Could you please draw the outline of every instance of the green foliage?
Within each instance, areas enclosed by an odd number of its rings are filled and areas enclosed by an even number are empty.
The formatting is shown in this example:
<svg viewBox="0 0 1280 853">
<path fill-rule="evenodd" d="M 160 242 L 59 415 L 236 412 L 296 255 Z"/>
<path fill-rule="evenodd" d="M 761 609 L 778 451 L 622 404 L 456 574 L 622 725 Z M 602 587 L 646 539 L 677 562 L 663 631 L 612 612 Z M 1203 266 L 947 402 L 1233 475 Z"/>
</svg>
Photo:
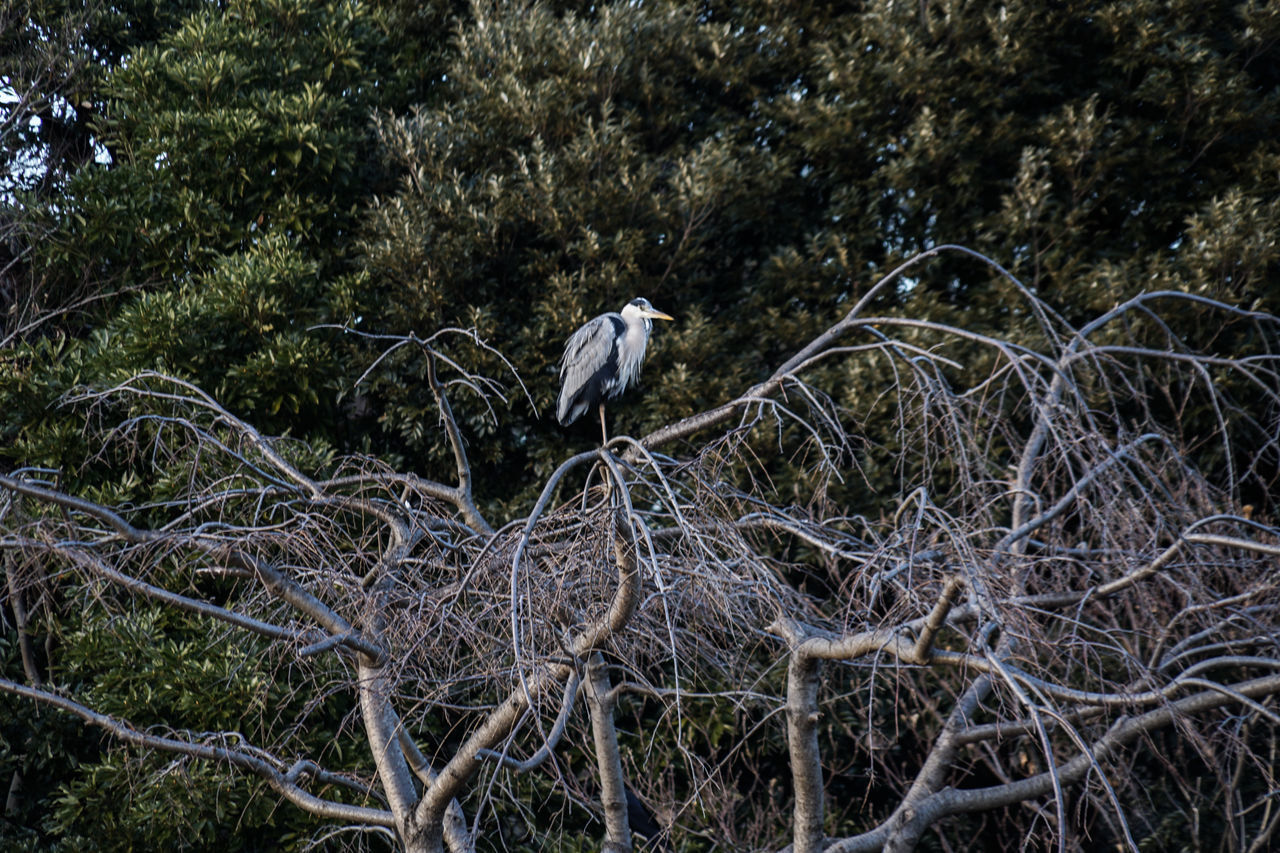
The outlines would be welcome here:
<svg viewBox="0 0 1280 853">
<path fill-rule="evenodd" d="M 98 386 L 141 369 L 160 369 L 192 378 L 275 433 L 301 422 L 341 430 L 330 405 L 341 381 L 333 357 L 306 328 L 326 318 L 321 279 L 339 274 L 356 249 L 349 237 L 362 201 L 377 189 L 383 169 L 376 159 L 370 121 L 373 110 L 395 108 L 431 74 L 428 66 L 404 67 L 392 38 L 397 13 L 361 3 L 249 0 L 218 8 L 199 3 L 188 17 L 170 15 L 145 27 L 156 40 L 133 46 L 126 63 L 99 66 L 93 78 L 103 109 L 93 123 L 94 143 L 103 154 L 66 178 L 61 194 L 29 211 L 29 228 L 43 235 L 30 249 L 26 273 L 54 292 L 74 292 L 86 280 L 98 291 L 115 290 L 89 317 L 78 311 L 60 326 L 78 341 L 60 341 L 56 353 L 22 346 L 3 354 L 6 399 L 22 410 L 6 418 L 5 444 L 44 447 L 40 455 L 16 457 L 66 467 L 81 449 L 64 438 L 34 437 L 56 419 L 42 415 L 77 383 Z"/>
<path fill-rule="evenodd" d="M 198 10 L 162 40 L 136 51 L 103 82 L 111 101 L 97 127 L 98 141 L 112 155 L 112 169 L 83 169 L 66 193 L 76 212 L 42 254 L 42 262 L 55 268 L 79 269 L 92 264 L 108 275 L 122 267 L 142 282 L 170 283 L 207 268 L 218 255 L 247 248 L 260 232 L 276 233 L 307 244 L 324 258 L 334 235 L 350 225 L 353 205 L 374 173 L 367 165 L 367 115 L 378 103 L 378 76 L 392 76 L 385 64 L 393 59 L 384 26 L 358 3 L 340 2 L 316 4 L 283 0 L 252 0 Z"/>
<path fill-rule="evenodd" d="M 452 461 L 433 416 L 420 358 L 391 359 L 355 393 L 350 384 L 377 355 L 373 346 L 311 327 L 324 322 L 351 323 L 366 331 L 429 333 L 448 325 L 475 328 L 516 366 L 537 407 L 530 411 L 513 382 L 495 424 L 481 402 L 462 393 L 455 407 L 469 436 L 485 444 L 478 471 L 481 499 L 514 514 L 536 481 L 560 459 L 565 435 L 550 422 L 560 343 L 582 321 L 642 293 L 681 320 L 654 336 L 645 389 L 612 407 L 617 430 L 636 434 L 729 397 L 763 375 L 839 315 L 876 277 L 908 254 L 944 241 L 968 244 L 998 259 L 1075 322 L 1142 290 L 1165 287 L 1265 306 L 1276 265 L 1277 171 L 1274 17 L 1261 5 L 1141 4 L 1022 6 L 987 13 L 949 3 L 838 9 L 614 4 L 578 11 L 479 4 L 452 31 L 437 27 L 449 10 L 294 0 L 247 0 L 180 18 L 103 79 L 104 115 L 95 126 L 112 163 L 80 170 L 48 213 L 54 230 L 37 255 L 42 268 L 71 279 L 110 280 L 148 292 L 112 302 L 89 336 L 45 361 L 34 352 L 13 357 L 48 366 L 11 387 L 6 399 L 27 398 L 4 432 L 20 448 L 57 445 L 50 417 L 31 418 L 77 384 L 151 367 L 190 377 L 269 432 L 305 431 L 444 477 Z M 982 329 L 1033 331 L 1009 284 L 958 258 L 933 261 L 876 306 Z M 876 393 L 890 374 L 836 377 L 849 401 Z M 501 378 L 507 367 L 470 350 L 463 362 Z M 20 458 L 65 466 L 79 448 Z M 986 355 L 953 353 L 981 372 Z M 568 431 L 574 445 L 591 440 L 587 426 Z"/>
<path fill-rule="evenodd" d="M 321 466 L 332 448 L 369 452 L 394 465 L 447 479 L 453 464 L 425 384 L 425 364 L 406 348 L 352 388 L 379 349 L 315 325 L 344 322 L 366 332 L 429 334 L 445 326 L 473 327 L 514 364 L 537 406 L 532 411 L 509 377 L 507 405 L 490 410 L 463 387 L 450 392 L 477 468 L 477 494 L 499 517 L 520 515 L 539 480 L 569 452 L 596 441 L 593 423 L 563 431 L 551 420 L 561 342 L 581 322 L 641 294 L 679 319 L 654 334 L 642 388 L 610 408 L 611 430 L 635 435 L 738 394 L 825 328 L 905 256 L 942 243 L 964 243 L 994 257 L 1074 323 L 1147 289 L 1177 289 L 1276 311 L 1280 248 L 1280 17 L 1270 3 L 1124 2 L 779 4 L 427 4 L 341 0 L 235 0 L 223 4 L 122 2 L 95 8 L 74 49 L 84 63 L 52 77 L 72 111 L 4 140 L 6 169 L 58 129 L 78 134 L 80 156 L 57 159 L 22 211 L 30 250 L 0 292 L 6 318 L 18 276 L 56 310 L 72 292 L 105 298 L 52 320 L 0 352 L 0 457 L 9 465 L 47 465 L 111 498 L 144 503 L 174 494 L 186 470 L 153 471 L 139 458 L 90 459 L 83 408 L 59 405 L 77 387 L 103 388 L 143 369 L 187 377 L 264 431 L 310 438 Z M 124 715 L 159 722 L 172 712 L 196 729 L 235 724 L 236 709 L 295 699 L 263 696 L 265 674 L 197 624 L 138 612 L 89 616 L 65 629 L 56 667 Z M 202 841 L 228 845 L 227 816 L 257 807 L 240 781 L 211 819 L 199 793 L 220 784 L 192 765 L 187 801 L 154 800 L 128 784 L 129 761 L 68 740 L 54 834 L 87 839 L 95 814 L 129 788 L 138 808 L 97 839 L 158 849 L 168 843 L 162 809 L 211 822 Z M 871 308 L 986 330 L 1035 335 L 1009 284 L 966 260 L 932 260 Z M 895 492 L 904 473 L 867 458 L 832 495 L 858 511 Z M 822 377 L 842 403 L 875 398 L 895 377 L 865 361 Z M 1175 324 L 1190 342 L 1227 352 L 1250 330 L 1204 324 L 1189 310 Z M 23 46 L 50 47 L 22 28 L 0 29 L 0 73 L 13 80 Z M 811 497 L 798 465 L 763 457 L 783 494 Z M 852 429 L 885 450 L 899 443 L 891 411 Z M 52 27 L 77 5 L 52 1 L 21 4 L 21 17 Z M 466 366 L 508 378 L 506 365 L 461 341 L 451 350 Z M 1192 442 L 1213 412 L 1170 404 Z M 982 372 L 986 356 L 958 348 L 944 354 Z M 34 735 L 52 745 L 67 731 L 52 725 Z M 2 761 L 38 754 L 7 744 Z M 1151 345 L 1168 346 L 1161 327 L 1151 324 Z M 1259 496 L 1275 472 L 1255 471 Z M 77 754 L 95 769 L 76 777 Z"/>
<path fill-rule="evenodd" d="M 449 325 L 474 325 L 517 365 L 541 412 L 552 408 L 560 346 L 573 328 L 604 310 L 615 310 L 638 293 L 689 318 L 685 332 L 663 329 L 654 339 L 651 372 L 674 378 L 671 402 L 699 408 L 722 398 L 767 367 L 761 325 L 721 328 L 715 337 L 698 336 L 699 320 L 731 304 L 765 300 L 736 250 L 751 243 L 753 254 L 796 231 L 776 218 L 788 201 L 788 163 L 754 142 L 742 112 L 750 109 L 748 80 L 757 64 L 744 41 L 723 27 L 702 26 L 693 13 L 676 7 L 622 6 L 601 8 L 596 17 L 579 17 L 536 5 L 517 17 L 492 8 L 460 36 L 439 109 L 421 110 L 381 127 L 388 154 L 406 173 L 402 192 L 374 208 L 365 229 L 364 322 L 373 329 L 421 329 Z M 509 416 L 513 441 L 489 444 L 480 482 L 524 481 L 556 464 L 564 439 L 517 404 Z M 386 431 L 408 441 L 406 450 L 440 458 L 445 449 L 435 433 L 418 442 L 411 431 L 421 394 L 405 374 L 387 374 L 376 388 Z M 651 398 L 645 415 L 627 402 L 615 408 L 620 430 L 632 432 L 658 425 L 683 410 Z M 736 347 L 743 360 L 680 382 L 712 347 Z"/>
<path fill-rule="evenodd" d="M 157 726 L 159 731 L 230 731 L 257 742 L 290 711 L 289 684 L 269 669 L 271 658 L 258 643 L 228 636 L 225 626 L 184 616 L 162 607 L 105 614 L 87 619 L 81 627 L 63 636 L 60 658 L 67 665 L 51 673 L 59 683 L 78 684 L 80 700 L 102 712 L 130 720 L 139 727 Z M 104 753 L 89 761 L 57 792 L 41 830 L 70 849 L 120 849 L 128 847 L 259 849 L 264 838 L 302 830 L 308 823 L 293 810 L 281 811 L 260 780 L 205 762 L 183 760 L 164 755 L 144 755 L 106 741 Z M 314 730 L 301 726 L 296 745 L 312 754 L 326 752 L 340 765 L 343 746 L 328 743 L 328 727 L 337 724 L 339 718 L 329 718 Z M 152 580 L 180 590 L 185 584 L 174 581 L 175 567 Z M 102 803 L 114 804 L 104 813 Z"/>
<path fill-rule="evenodd" d="M 143 369 L 190 377 L 269 433 L 314 433 L 306 465 L 325 465 L 324 434 L 343 431 L 331 403 L 346 377 L 329 348 L 306 328 L 327 318 L 322 280 L 343 274 L 356 250 L 351 238 L 363 200 L 379 188 L 384 168 L 374 155 L 371 114 L 425 97 L 448 27 L 439 27 L 449 7 L 267 1 L 224 4 L 25 4 L 13 14 L 29 28 L 0 27 L 4 43 L 21 50 L 0 50 L 7 84 L 25 80 L 55 107 L 36 135 L 3 132 L 6 167 L 49 141 L 48 134 L 76 130 L 85 157 L 43 157 L 40 190 L 0 216 L 6 248 L 22 252 L 22 264 L 5 266 L 0 308 L 7 333 L 34 317 L 44 321 L 0 350 L 0 453 L 9 463 L 60 468 L 65 481 L 108 503 L 160 500 L 181 490 L 198 455 L 180 455 L 160 471 L 128 452 L 100 454 L 100 438 L 87 436 L 86 421 L 109 426 L 136 412 L 62 404 L 77 389 L 107 387 Z M 5 699 L 1 769 L 21 768 L 26 780 L 16 821 L 0 830 L 0 846 L 75 849 L 241 848 L 250 841 L 276 849 L 306 845 L 312 825 L 292 810 L 282 813 L 256 779 L 226 778 L 224 769 L 196 764 L 168 768 L 164 759 L 138 760 L 130 751 L 99 752 L 99 736 L 58 715 L 34 715 L 30 705 Z M 134 722 L 242 731 L 252 739 L 275 725 L 298 726 L 298 748 L 341 766 L 363 754 L 335 733 L 349 709 L 341 699 L 316 706 L 293 694 L 287 670 L 211 626 L 169 613 L 74 608 L 97 595 L 89 589 L 58 591 L 60 621 L 35 628 L 50 678 Z M 80 64 L 40 76 L 41 53 L 61 56 L 53 36 L 70 31 Z M 156 578 L 186 589 L 192 566 L 154 569 Z M 159 441 L 164 426 L 147 421 L 133 427 L 141 441 Z M 22 679 L 16 654 L 5 648 L 4 674 Z M 205 582 L 197 591 L 220 598 L 236 591 Z M 34 27 L 53 35 L 27 41 Z"/>
<path fill-rule="evenodd" d="M 254 673 L 249 665 L 263 651 L 253 642 L 227 642 L 222 626 L 177 615 L 165 610 L 152 609 L 112 614 L 107 619 L 91 621 L 63 637 L 65 666 L 52 673 L 60 683 L 83 684 L 82 693 L 92 707 L 108 714 L 127 717 L 140 726 L 165 724 L 178 727 L 198 709 L 201 724 L 220 729 L 241 730 L 243 722 L 280 698 L 268 695 L 272 682 L 262 673 Z"/>
<path fill-rule="evenodd" d="M 251 779 L 230 778 L 224 769 L 201 762 L 172 763 L 163 756 L 140 758 L 126 750 L 114 750 L 99 761 L 82 767 L 74 780 L 58 793 L 42 829 L 58 843 L 47 849 L 97 851 L 131 849 L 197 849 L 242 850 L 263 849 L 255 839 L 269 832 L 279 834 L 297 816 L 273 810 L 269 797 L 263 796 L 264 786 Z M 144 773 L 155 782 L 141 787 L 134 780 Z M 103 809 L 102 803 L 113 803 L 113 808 Z"/>
<path fill-rule="evenodd" d="M 469 430 L 487 440 L 481 482 L 508 483 L 548 471 L 560 456 L 561 432 L 549 425 L 560 342 L 583 320 L 641 294 L 680 316 L 680 324 L 656 334 L 646 374 L 662 381 L 612 408 L 620 431 L 637 433 L 724 399 L 762 376 L 838 316 L 876 277 L 908 255 L 945 241 L 974 246 L 1004 263 L 1075 323 L 1143 290 L 1167 286 L 1246 304 L 1273 300 L 1265 284 L 1276 267 L 1275 228 L 1277 91 L 1265 56 L 1274 56 L 1274 21 L 1259 8 L 1194 4 L 1026 5 L 987 13 L 945 2 L 924 7 L 872 3 L 860 11 L 787 14 L 771 6 L 714 8 L 699 16 L 676 4 L 604 6 L 582 15 L 537 4 L 518 14 L 485 5 L 460 33 L 439 102 L 379 126 L 387 154 L 405 173 L 400 191 L 372 208 L 363 230 L 365 276 L 340 284 L 349 316 L 378 331 L 474 325 L 518 366 L 542 414 L 535 421 L 520 403 L 502 416 L 508 440 L 492 442 L 465 406 Z M 980 331 L 1034 328 L 1010 284 L 964 260 L 933 261 L 873 311 L 891 307 Z M 422 430 L 418 374 L 406 363 L 384 373 L 367 398 L 397 452 L 447 461 L 438 431 Z M 846 383 L 847 400 L 865 397 L 893 379 L 886 371 Z M 986 355 L 952 353 L 983 372 Z M 1204 344 L 1191 319 L 1176 330 Z M 584 427 L 569 434 L 580 445 L 593 433 Z"/>
<path fill-rule="evenodd" d="M 319 398 L 310 381 L 333 370 L 330 358 L 304 328 L 307 321 L 319 318 L 314 307 L 307 317 L 307 307 L 314 304 L 317 264 L 279 237 L 267 236 L 250 246 L 246 252 L 220 257 L 206 274 L 196 277 L 189 287 L 144 294 L 117 313 L 110 326 L 95 335 L 94 350 L 104 375 L 117 368 L 121 360 L 137 369 L 142 368 L 202 378 L 223 375 L 209 390 L 223 403 L 238 411 L 258 411 L 270 416 L 283 411 L 290 416 L 319 416 Z"/>
</svg>

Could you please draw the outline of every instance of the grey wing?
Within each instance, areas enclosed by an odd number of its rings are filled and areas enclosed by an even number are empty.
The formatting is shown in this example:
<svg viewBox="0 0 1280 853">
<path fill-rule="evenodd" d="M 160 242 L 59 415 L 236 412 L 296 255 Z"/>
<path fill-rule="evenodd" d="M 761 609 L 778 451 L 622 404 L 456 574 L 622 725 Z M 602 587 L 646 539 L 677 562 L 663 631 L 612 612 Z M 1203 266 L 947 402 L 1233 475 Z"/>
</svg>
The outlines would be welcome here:
<svg viewBox="0 0 1280 853">
<path fill-rule="evenodd" d="M 603 314 L 587 322 L 572 334 L 566 343 L 560 370 L 561 390 L 557 407 L 557 417 L 563 424 L 568 413 L 575 405 L 587 385 L 612 359 L 617 361 L 613 354 L 618 325 L 623 325 L 620 316 L 615 323 L 614 315 Z M 573 420 L 582 413 L 578 411 Z"/>
</svg>

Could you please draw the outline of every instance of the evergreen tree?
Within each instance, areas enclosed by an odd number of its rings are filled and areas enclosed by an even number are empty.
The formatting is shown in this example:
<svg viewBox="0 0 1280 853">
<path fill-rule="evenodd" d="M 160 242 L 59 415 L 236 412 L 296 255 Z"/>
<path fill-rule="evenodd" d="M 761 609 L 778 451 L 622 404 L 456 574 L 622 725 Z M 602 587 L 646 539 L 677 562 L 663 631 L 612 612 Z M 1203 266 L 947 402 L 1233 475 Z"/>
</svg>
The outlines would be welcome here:
<svg viewBox="0 0 1280 853">
<path fill-rule="evenodd" d="M 53 466 L 111 499 L 160 500 L 179 485 L 117 458 L 81 466 L 95 451 L 82 418 L 58 406 L 76 387 L 104 387 L 139 370 L 156 369 L 193 378 L 276 430 L 341 436 L 341 412 L 331 404 L 343 379 L 334 354 L 305 329 L 326 319 L 323 282 L 349 273 L 358 213 L 383 180 L 371 126 L 376 109 L 401 110 L 427 95 L 447 33 L 448 6 L 249 0 L 224 4 L 9 4 L 3 33 L 5 82 L 34 106 L 5 127 L 9 234 L 18 261 L 5 269 L 6 348 L 0 355 L 0 427 L 7 464 Z M 3 771 L 15 784 L 6 842 L 41 849 L 161 849 L 177 844 L 236 849 L 269 832 L 281 846 L 297 822 L 259 797 L 256 783 L 217 789 L 202 770 L 169 791 L 136 791 L 127 755 L 99 753 L 99 741 L 55 720 L 36 721 L 5 698 Z M 142 719 L 184 720 L 194 728 L 217 727 L 220 715 L 265 704 L 287 715 L 291 697 L 269 693 L 252 648 L 227 647 L 209 659 L 209 625 L 145 610 L 126 614 L 60 607 L 32 615 L 31 632 L 48 637 L 44 676 L 57 683 L 115 685 Z M 346 711 L 334 707 L 315 733 L 328 741 Z M 3 648 L 6 673 L 22 673 L 16 647 Z"/>
<path fill-rule="evenodd" d="M 1158 288 L 1194 292 L 1240 304 L 1275 305 L 1277 190 L 1276 20 L 1263 5 L 1110 3 L 1024 4 L 990 12 L 955 3 L 859 5 L 847 10 L 775 4 L 602 6 L 579 14 L 538 4 L 519 11 L 484 4 L 461 30 L 439 103 L 380 125 L 388 157 L 404 170 L 402 189 L 373 208 L 364 226 L 364 274 L 336 299 L 342 313 L 375 330 L 474 326 L 518 365 L 542 416 L 514 405 L 508 433 L 484 437 L 491 480 L 505 484 L 554 465 L 564 438 L 549 421 L 560 343 L 584 320 L 642 294 L 681 320 L 656 336 L 647 372 L 654 388 L 614 408 L 621 431 L 643 431 L 724 398 L 772 369 L 906 256 L 946 242 L 970 246 L 999 261 L 1074 323 L 1141 292 Z M 934 261 L 883 300 L 922 318 L 961 320 L 973 330 L 1033 330 L 1033 317 L 1016 315 L 1009 283 L 972 261 Z M 378 414 L 390 448 L 445 461 L 443 439 L 425 421 L 420 370 L 381 372 L 365 402 Z M 875 394 L 891 375 L 847 376 L 850 395 Z M 1226 346 L 1235 332 L 1214 328 L 1196 336 L 1191 316 L 1182 330 L 1204 345 L 1213 334 Z"/>
<path fill-rule="evenodd" d="M 473 329 L 514 366 L 534 405 L 513 378 L 495 424 L 480 401 L 463 393 L 454 404 L 476 461 L 477 493 L 499 519 L 524 512 L 534 488 L 569 452 L 595 441 L 591 423 L 563 431 L 551 421 L 562 341 L 583 321 L 641 295 L 679 319 L 654 335 L 641 389 L 610 409 L 612 432 L 638 434 L 733 396 L 771 371 L 906 257 L 944 243 L 967 245 L 998 261 L 1074 324 L 1143 291 L 1173 289 L 1273 311 L 1280 307 L 1280 17 L 1268 3 L 1032 2 L 991 8 L 958 2 L 498 4 L 269 0 L 78 5 L 48 1 L 8 4 L 0 42 L 0 74 L 13 92 L 37 92 L 41 122 L 6 125 L 4 222 L 10 247 L 3 292 L 6 348 L 0 352 L 0 451 L 6 467 L 48 466 L 112 503 L 165 501 L 176 487 L 135 459 L 94 459 L 80 420 L 57 403 L 80 386 L 104 387 L 147 368 L 189 378 L 265 432 L 307 437 L 321 459 L 331 448 L 360 451 L 431 476 L 453 465 L 420 359 L 405 347 L 355 386 L 382 346 L 326 324 L 374 334 Z M 951 255 L 920 266 L 872 308 L 1034 339 L 1040 332 L 1005 278 Z M 62 637 L 51 665 L 67 680 L 112 678 L 133 661 L 103 662 L 106 625 L 137 637 L 128 648 L 157 650 L 141 673 L 179 670 L 202 627 L 89 613 L 43 629 Z M 87 756 L 77 776 L 66 763 L 47 776 L 69 780 L 47 834 L 77 845 L 127 777 L 116 759 L 97 764 L 93 744 L 67 746 L 51 728 L 44 748 L 19 727 L 5 730 L 7 771 L 21 753 L 30 779 L 40 750 Z M 1191 344 L 1230 353 L 1251 329 L 1186 311 L 1172 323 Z M 898 472 L 864 466 L 830 496 L 871 512 L 897 488 Z M 161 843 L 161 806 L 146 803 L 98 839 L 104 846 Z M 891 369 L 829 368 L 844 403 L 873 397 L 895 381 Z M 1182 424 L 1189 447 L 1219 413 L 1156 400 L 1140 403 Z M 254 669 L 228 651 L 213 655 L 211 682 L 243 690 Z M 816 487 L 785 459 L 766 462 L 781 488 L 805 503 Z M 1244 499 L 1264 507 L 1274 496 L 1275 461 L 1252 470 Z M 452 351 L 461 362 L 496 375 L 508 367 L 460 335 Z M 857 429 L 882 447 L 899 440 L 891 415 Z M 989 355 L 959 346 L 944 354 L 982 373 Z M 23 815 L 47 814 L 46 790 L 32 790 Z M 220 818 L 204 827 L 203 842 L 226 844 Z M 1146 341 L 1167 347 L 1166 328 L 1152 321 Z M 16 649 L 3 649 L 6 673 L 20 672 Z"/>
</svg>

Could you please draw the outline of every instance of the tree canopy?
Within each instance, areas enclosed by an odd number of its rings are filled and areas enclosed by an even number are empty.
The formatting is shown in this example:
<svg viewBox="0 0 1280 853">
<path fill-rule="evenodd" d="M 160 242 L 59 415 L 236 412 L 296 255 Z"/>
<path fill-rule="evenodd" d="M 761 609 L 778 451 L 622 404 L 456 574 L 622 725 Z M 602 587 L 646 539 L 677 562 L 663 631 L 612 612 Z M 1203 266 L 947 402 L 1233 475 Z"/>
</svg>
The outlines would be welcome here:
<svg viewBox="0 0 1280 853">
<path fill-rule="evenodd" d="M 809 625 L 836 634 L 924 619 L 955 572 L 945 559 L 886 601 L 861 582 L 894 570 L 874 561 L 932 552 L 923 542 L 901 551 L 905 506 L 931 516 L 920 488 L 968 524 L 1012 531 L 1039 511 L 984 491 L 1026 458 L 1048 379 L 1027 378 L 1015 351 L 1073 365 L 1073 334 L 1087 338 L 1095 369 L 1073 377 L 1071 426 L 1054 435 L 1055 462 L 1017 474 L 1049 497 L 1135 495 L 1132 479 L 1095 491 L 1090 471 L 1113 464 L 1063 448 L 1096 439 L 1167 489 L 1150 529 L 1052 516 L 1059 546 L 1132 551 L 1069 589 L 1002 589 L 999 595 L 1076 594 L 1152 564 L 1160 536 L 1217 535 L 1271 545 L 1250 524 L 1276 520 L 1277 410 L 1267 372 L 1280 299 L 1280 14 L 1264 2 L 956 3 L 408 3 L 401 0 L 248 0 L 97 4 L 9 0 L 0 13 L 0 315 L 0 472 L 126 516 L 137 531 L 177 524 L 173 511 L 240 481 L 267 490 L 281 472 L 255 455 L 268 445 L 310 480 L 400 483 L 407 508 L 479 531 L 525 521 L 564 460 L 595 447 L 591 423 L 561 430 L 552 418 L 562 341 L 583 321 L 641 295 L 679 320 L 654 334 L 640 389 L 610 408 L 611 434 L 659 436 L 683 419 L 741 398 L 859 305 L 840 356 L 805 364 L 802 386 L 772 385 L 786 414 L 674 436 L 660 452 L 696 465 L 693 482 L 653 462 L 676 487 L 669 500 L 619 473 L 611 482 L 683 531 L 665 555 L 699 547 L 680 516 L 691 500 L 720 521 L 759 500 L 817 531 L 749 549 L 781 576 L 775 596 L 796 623 L 748 640 L 694 619 L 684 630 L 748 648 L 807 648 Z M 358 696 L 338 687 L 344 663 L 310 672 L 303 691 L 268 638 L 226 643 L 205 616 L 150 603 L 105 603 L 93 573 L 36 584 L 31 566 L 56 574 L 60 552 L 33 558 L 20 531 L 48 514 L 5 492 L 4 678 L 59 686 L 84 706 L 137 724 L 268 737 L 326 756 L 334 773 L 357 772 L 369 749 L 352 725 Z M 263 831 L 279 846 L 304 846 L 315 826 L 263 793 L 263 782 L 191 763 L 177 786 L 137 785 L 166 760 L 133 758 L 58 716 L 33 716 L 25 699 L 4 695 L 0 769 L 14 784 L 0 838 L 34 848 L 246 846 Z M 234 609 L 246 594 L 235 578 L 190 581 L 193 553 L 147 549 L 149 583 Z M 287 565 L 381 553 L 383 533 L 354 533 L 342 513 L 329 521 L 348 547 L 310 541 Z M 660 686 L 677 656 L 641 607 L 650 658 L 619 653 Z M 1202 604 L 1245 593 L 1236 563 L 1210 584 L 1199 556 L 1185 567 Z M 752 816 L 702 801 L 728 834 L 764 847 L 780 840 Z M 721 760 L 777 770 L 788 740 L 778 732 Z M 1183 793 L 1169 784 L 1136 842 L 1157 844 Z M 841 710 L 823 739 L 883 737 Z M 421 483 L 458 483 L 458 448 L 466 448 L 467 507 Z M 672 838 L 696 850 L 713 836 L 680 811 Z M 923 526 L 952 553 L 985 560 L 953 528 Z M 699 732 L 731 731 L 746 718 L 702 708 Z M 739 777 L 742 798 L 777 809 L 790 790 L 763 793 Z M 1100 615 L 1093 639 L 1147 630 Z M 1229 532 L 1194 531 L 1215 512 L 1246 520 Z M 224 521 L 239 530 L 267 522 L 237 503 Z M 444 707 L 456 698 L 413 680 L 428 678 L 405 661 L 408 680 Z M 669 778 L 668 802 L 688 802 L 691 777 Z M 587 495 L 600 476 L 576 472 L 562 486 Z M 740 663 L 776 680 L 776 653 Z M 471 665 L 502 646 L 486 628 L 477 643 Z M 827 775 L 834 790 L 872 797 L 848 776 Z M 503 688 L 486 681 L 467 700 L 498 702 Z M 612 545 L 571 534 L 579 558 Z M 936 381 L 910 371 L 913 356 L 938 364 Z M 421 724 L 444 744 L 454 717 Z M 638 703 L 635 719 L 651 725 L 661 704 Z M 207 399 L 234 420 L 201 421 Z M 1108 684 L 1129 684 L 1099 652 Z M 1176 454 L 1151 459 L 1148 433 Z M 561 533 L 526 534 L 554 551 Z M 826 826 L 852 835 L 850 812 Z M 963 619 L 991 616 L 970 598 Z"/>
</svg>

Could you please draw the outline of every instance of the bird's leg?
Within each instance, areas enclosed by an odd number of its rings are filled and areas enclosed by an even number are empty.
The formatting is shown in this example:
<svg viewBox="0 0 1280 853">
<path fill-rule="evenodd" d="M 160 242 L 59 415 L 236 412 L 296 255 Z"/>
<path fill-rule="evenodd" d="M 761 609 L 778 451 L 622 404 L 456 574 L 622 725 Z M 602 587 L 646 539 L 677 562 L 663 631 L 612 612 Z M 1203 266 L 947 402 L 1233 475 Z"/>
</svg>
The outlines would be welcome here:
<svg viewBox="0 0 1280 853">
<path fill-rule="evenodd" d="M 604 500 L 612 502 L 613 494 L 613 479 L 609 476 L 609 472 L 602 463 L 600 466 L 600 478 L 604 486 Z M 600 447 L 603 451 L 604 446 L 609 443 L 609 433 L 604 430 L 604 400 L 600 402 Z"/>
<path fill-rule="evenodd" d="M 602 464 L 601 471 L 605 497 L 608 501 L 612 499 L 612 490 L 613 482 L 608 471 Z M 605 421 L 605 407 L 602 400 L 599 404 L 599 412 L 602 435 L 602 450 L 608 443 Z"/>
</svg>

